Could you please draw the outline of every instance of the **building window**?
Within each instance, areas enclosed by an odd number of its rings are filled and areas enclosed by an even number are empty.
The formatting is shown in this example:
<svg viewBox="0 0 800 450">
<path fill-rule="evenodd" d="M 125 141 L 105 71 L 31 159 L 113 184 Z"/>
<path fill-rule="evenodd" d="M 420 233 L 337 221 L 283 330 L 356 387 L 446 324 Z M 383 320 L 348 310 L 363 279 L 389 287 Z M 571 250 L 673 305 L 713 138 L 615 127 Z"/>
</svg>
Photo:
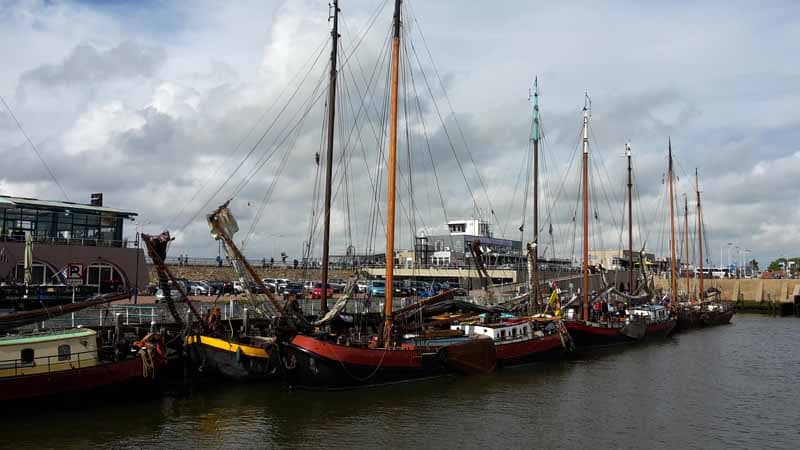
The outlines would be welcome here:
<svg viewBox="0 0 800 450">
<path fill-rule="evenodd" d="M 31 283 L 37 285 L 44 285 L 61 284 L 61 279 L 48 265 L 41 263 L 37 263 L 33 262 L 31 270 Z M 25 272 L 23 263 L 19 263 L 16 268 L 16 273 L 15 280 L 19 283 L 24 283 L 24 278 Z"/>
<path fill-rule="evenodd" d="M 71 350 L 68 344 L 63 344 L 65 345 L 59 345 L 58 348 L 58 360 L 61 361 L 69 361 L 70 357 L 72 357 L 72 348 Z"/>
<path fill-rule="evenodd" d="M 125 288 L 125 278 L 114 266 L 107 264 L 91 264 L 86 271 L 86 284 L 90 286 L 94 286 L 98 287 L 101 293 L 116 292 L 120 288 Z"/>
<path fill-rule="evenodd" d="M 30 348 L 25 348 L 27 349 L 22 349 L 20 353 L 20 357 L 22 364 L 33 365 L 35 360 L 34 349 Z"/>
</svg>

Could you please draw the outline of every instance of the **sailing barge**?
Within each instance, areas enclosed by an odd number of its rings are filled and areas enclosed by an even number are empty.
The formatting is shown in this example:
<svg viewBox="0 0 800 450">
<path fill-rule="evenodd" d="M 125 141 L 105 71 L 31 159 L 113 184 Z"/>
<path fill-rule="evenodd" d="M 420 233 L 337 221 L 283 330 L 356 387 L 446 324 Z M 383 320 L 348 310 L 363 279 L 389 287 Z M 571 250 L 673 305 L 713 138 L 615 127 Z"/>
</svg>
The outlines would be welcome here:
<svg viewBox="0 0 800 450">
<path fill-rule="evenodd" d="M 402 335 L 393 326 L 393 288 L 385 291 L 384 324 L 382 332 L 364 341 L 354 340 L 347 335 L 322 332 L 307 334 L 299 334 L 289 341 L 279 343 L 288 384 L 293 387 L 319 389 L 343 389 L 409 381 L 452 373 L 487 373 L 495 369 L 495 348 L 492 339 L 482 336 L 466 336 L 458 332 L 433 335 Z M 395 205 L 398 111 L 398 86 L 401 51 L 401 0 L 395 0 L 393 22 L 390 109 L 387 176 L 386 267 L 385 280 L 386 286 L 393 286 L 394 275 Z M 325 206 L 323 233 L 323 286 L 327 281 L 327 276 L 330 224 L 330 196 L 333 153 L 337 44 L 338 2 L 334 1 L 329 102 L 328 142 L 326 163 Z M 327 311 L 326 299 L 323 293 L 322 310 Z"/>
<path fill-rule="evenodd" d="M 454 330 L 459 330 L 471 335 L 484 335 L 494 340 L 497 363 L 499 367 L 506 367 L 525 364 L 547 360 L 558 359 L 565 355 L 570 349 L 571 341 L 568 333 L 560 320 L 548 320 L 543 323 L 533 318 L 511 318 L 492 321 L 481 321 L 473 323 L 464 323 L 450 326 Z"/>
<path fill-rule="evenodd" d="M 117 389 L 130 386 L 152 383 L 164 360 L 163 345 L 156 336 L 151 335 L 142 341 L 129 345 L 120 345 L 116 348 L 100 347 L 97 332 L 90 329 L 77 328 L 68 330 L 15 335 L 0 337 L 0 401 L 15 401 L 103 389 Z"/>
<path fill-rule="evenodd" d="M 704 286 L 703 250 L 704 251 L 703 243 L 704 231 L 700 195 L 698 170 L 695 171 L 695 185 L 697 216 L 697 230 L 699 253 L 699 295 L 698 301 L 693 301 L 690 288 L 688 270 L 686 280 L 686 291 L 688 299 L 678 304 L 677 311 L 678 323 L 676 329 L 682 331 L 700 327 L 729 324 L 735 313 L 735 307 L 730 303 L 709 298 L 709 292 L 714 290 L 705 291 Z M 688 207 L 686 207 L 686 233 L 688 237 Z M 718 291 L 711 295 L 719 295 Z M 687 255 L 688 253 L 688 238 L 687 240 Z"/>
</svg>

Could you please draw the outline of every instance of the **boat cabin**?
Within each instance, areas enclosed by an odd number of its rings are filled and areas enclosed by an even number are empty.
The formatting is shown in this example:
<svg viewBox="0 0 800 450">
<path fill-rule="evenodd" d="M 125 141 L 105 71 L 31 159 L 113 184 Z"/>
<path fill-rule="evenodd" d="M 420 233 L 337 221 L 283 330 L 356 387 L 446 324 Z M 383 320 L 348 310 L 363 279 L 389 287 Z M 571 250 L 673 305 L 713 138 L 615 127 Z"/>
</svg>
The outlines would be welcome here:
<svg viewBox="0 0 800 450">
<path fill-rule="evenodd" d="M 10 377 L 60 371 L 93 366 L 98 363 L 97 339 L 95 330 L 78 328 L 60 331 L 0 337 L 0 378 Z"/>
<path fill-rule="evenodd" d="M 645 317 L 650 323 L 657 322 L 661 322 L 669 319 L 669 312 L 663 305 L 644 305 L 630 308 L 626 312 L 629 316 L 638 317 Z"/>
<path fill-rule="evenodd" d="M 530 339 L 532 336 L 545 335 L 540 331 L 534 330 L 530 321 L 526 320 L 514 320 L 512 321 L 502 321 L 498 323 L 484 324 L 480 323 L 451 325 L 451 330 L 458 330 L 463 332 L 467 335 L 484 335 L 490 337 L 496 342 L 512 342 Z"/>
</svg>

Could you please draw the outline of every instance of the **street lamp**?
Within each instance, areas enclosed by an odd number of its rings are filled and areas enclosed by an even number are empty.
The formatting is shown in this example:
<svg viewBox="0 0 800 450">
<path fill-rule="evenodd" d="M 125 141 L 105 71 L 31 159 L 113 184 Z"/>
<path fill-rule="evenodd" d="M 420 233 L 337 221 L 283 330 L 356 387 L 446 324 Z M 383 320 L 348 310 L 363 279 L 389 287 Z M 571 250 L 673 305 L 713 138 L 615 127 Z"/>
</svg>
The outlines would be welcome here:
<svg viewBox="0 0 800 450">
<path fill-rule="evenodd" d="M 748 249 L 744 249 L 745 259 L 745 265 L 744 265 L 746 273 L 744 274 L 747 275 L 747 268 L 749 264 L 750 260 L 749 259 L 749 254 L 752 252 Z M 751 267 L 750 270 L 750 274 L 752 277 L 753 271 L 753 267 Z"/>
<path fill-rule="evenodd" d="M 731 249 L 733 245 L 734 244 L 730 242 L 728 243 L 727 244 L 727 252 L 728 250 L 727 258 L 726 262 L 727 262 L 728 275 L 730 276 L 731 256 Z"/>
</svg>

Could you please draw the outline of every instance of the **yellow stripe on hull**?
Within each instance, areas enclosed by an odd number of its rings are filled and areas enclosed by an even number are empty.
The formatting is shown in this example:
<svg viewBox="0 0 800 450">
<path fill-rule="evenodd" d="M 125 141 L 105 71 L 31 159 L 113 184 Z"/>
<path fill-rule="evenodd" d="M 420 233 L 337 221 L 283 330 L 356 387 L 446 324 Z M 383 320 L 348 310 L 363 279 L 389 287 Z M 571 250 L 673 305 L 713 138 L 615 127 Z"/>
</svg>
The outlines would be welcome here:
<svg viewBox="0 0 800 450">
<path fill-rule="evenodd" d="M 186 338 L 187 344 L 191 345 L 197 343 L 219 349 L 225 351 L 236 353 L 240 350 L 244 354 L 251 357 L 269 359 L 269 354 L 266 350 L 262 348 L 233 343 L 225 340 L 206 336 L 199 336 L 191 335 Z"/>
</svg>

